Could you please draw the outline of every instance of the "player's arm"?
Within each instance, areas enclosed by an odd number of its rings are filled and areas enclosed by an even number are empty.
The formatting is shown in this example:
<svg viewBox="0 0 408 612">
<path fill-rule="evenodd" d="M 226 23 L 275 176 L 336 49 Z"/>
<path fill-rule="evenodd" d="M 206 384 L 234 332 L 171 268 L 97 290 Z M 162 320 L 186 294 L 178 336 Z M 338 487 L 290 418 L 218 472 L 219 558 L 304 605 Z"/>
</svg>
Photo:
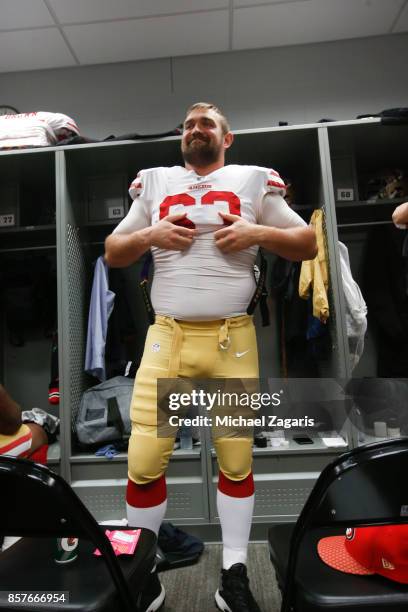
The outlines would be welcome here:
<svg viewBox="0 0 408 612">
<path fill-rule="evenodd" d="M 392 219 L 396 227 L 402 229 L 406 229 L 408 226 L 408 202 L 405 202 L 396 207 L 392 215 Z"/>
<path fill-rule="evenodd" d="M 12 435 L 17 432 L 22 423 L 21 418 L 21 409 L 17 403 L 11 398 L 4 387 L 0 383 L 0 433 L 4 435 Z"/>
<path fill-rule="evenodd" d="M 269 192 L 264 195 L 261 205 L 259 220 L 260 224 L 255 226 L 256 244 L 286 259 L 293 261 L 298 261 L 314 259 L 317 253 L 317 247 L 315 230 L 304 221 L 287 203 L 280 193 Z"/>
<path fill-rule="evenodd" d="M 135 262 L 148 250 L 153 246 L 168 250 L 181 251 L 185 250 L 190 246 L 197 231 L 176 225 L 176 223 L 185 218 L 187 213 L 179 214 L 169 215 L 153 226 L 146 227 L 140 230 L 136 230 L 129 233 L 114 232 L 105 239 L 105 260 L 110 267 L 125 267 Z"/>
<path fill-rule="evenodd" d="M 257 225 L 255 231 L 255 240 L 254 244 L 257 244 L 261 247 L 291 261 L 300 261 L 313 259 L 317 254 L 317 248 L 316 237 L 314 229 L 310 226 L 302 227 L 295 227 L 286 229 Z"/>
<path fill-rule="evenodd" d="M 168 250 L 186 250 L 191 244 L 196 232 L 188 228 L 177 225 L 178 222 L 185 218 L 186 214 L 169 215 L 152 225 L 151 221 L 153 200 L 157 197 L 157 191 L 154 187 L 158 169 L 154 169 L 150 172 L 144 170 L 140 171 L 130 186 L 129 193 L 134 201 L 127 215 L 106 239 L 105 244 L 105 260 L 109 267 L 125 267 L 135 262 L 147 251 L 152 247 L 157 247 Z"/>
<path fill-rule="evenodd" d="M 105 241 L 105 260 L 108 266 L 113 268 L 118 267 L 126 267 L 137 261 L 151 246 L 151 242 L 149 235 L 151 228 L 149 227 L 141 230 L 130 232 L 129 234 L 113 233 L 108 236 Z"/>
<path fill-rule="evenodd" d="M 149 178 L 144 170 L 141 170 L 131 184 L 129 190 L 129 194 L 133 201 L 128 213 L 125 217 L 105 240 L 105 260 L 109 267 L 125 267 L 137 261 L 151 246 L 150 236 L 151 224 L 149 210 L 149 201 L 146 196 L 146 188 L 149 184 Z"/>
<path fill-rule="evenodd" d="M 105 260 L 109 267 L 125 267 L 137 261 L 151 246 L 150 234 L 151 228 L 146 208 L 143 201 L 137 198 L 133 203 L 127 215 L 114 230 L 105 240 Z"/>
<path fill-rule="evenodd" d="M 263 199 L 259 224 L 253 224 L 238 216 L 220 213 L 224 220 L 231 225 L 216 232 L 214 236 L 218 247 L 222 252 L 230 252 L 242 250 L 251 246 L 257 245 L 280 256 L 293 261 L 312 259 L 317 255 L 317 249 L 316 238 L 314 229 L 307 225 L 300 216 L 289 207 L 283 197 L 276 193 L 267 193 Z"/>
<path fill-rule="evenodd" d="M 293 261 L 298 261 L 314 259 L 317 254 L 317 247 L 315 230 L 306 223 L 287 203 L 284 198 L 286 187 L 283 180 L 275 170 L 269 169 L 266 191 L 260 203 L 257 218 L 258 224 L 256 244 L 286 259 Z"/>
</svg>

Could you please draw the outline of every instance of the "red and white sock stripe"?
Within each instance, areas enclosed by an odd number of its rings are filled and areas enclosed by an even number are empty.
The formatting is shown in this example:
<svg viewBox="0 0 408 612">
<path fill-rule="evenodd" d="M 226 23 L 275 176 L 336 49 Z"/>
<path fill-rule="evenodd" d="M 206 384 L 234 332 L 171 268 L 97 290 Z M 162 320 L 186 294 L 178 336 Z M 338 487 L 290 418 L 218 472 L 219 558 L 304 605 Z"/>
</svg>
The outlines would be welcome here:
<svg viewBox="0 0 408 612">
<path fill-rule="evenodd" d="M 144 527 L 154 531 L 157 536 L 161 523 L 164 518 L 167 506 L 167 493 L 165 477 L 163 474 L 159 479 L 143 485 L 138 484 L 129 479 L 128 482 L 126 495 L 128 524 L 133 527 Z"/>
</svg>

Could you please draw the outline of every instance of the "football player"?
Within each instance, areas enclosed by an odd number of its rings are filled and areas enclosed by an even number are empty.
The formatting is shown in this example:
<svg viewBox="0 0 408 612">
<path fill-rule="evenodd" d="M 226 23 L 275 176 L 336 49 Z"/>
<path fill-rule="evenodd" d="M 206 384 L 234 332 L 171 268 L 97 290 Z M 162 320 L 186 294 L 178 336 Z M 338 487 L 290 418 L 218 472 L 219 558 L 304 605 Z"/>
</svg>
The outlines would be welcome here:
<svg viewBox="0 0 408 612">
<path fill-rule="evenodd" d="M 136 378 L 131 407 L 132 431 L 129 445 L 127 503 L 129 525 L 149 528 L 157 534 L 166 511 L 166 493 L 165 472 L 174 444 L 173 437 L 157 437 L 157 399 L 156 384 L 158 378 L 257 378 L 259 374 L 255 331 L 252 319 L 246 312 L 255 288 L 253 267 L 259 246 L 290 260 L 314 259 L 316 252 L 315 232 L 285 203 L 285 184 L 276 170 L 255 166 L 225 165 L 225 154 L 233 143 L 233 135 L 223 113 L 214 104 L 196 103 L 188 109 L 184 123 L 181 145 L 185 166 L 159 167 L 140 171 L 129 189 L 133 202 L 128 214 L 106 239 L 105 258 L 110 267 L 128 266 L 150 249 L 154 260 L 154 276 L 151 293 L 156 319 L 148 330 L 143 357 Z M 258 612 L 259 608 L 249 588 L 246 567 L 247 549 L 254 503 L 254 484 L 252 472 L 252 437 L 236 437 L 214 438 L 219 468 L 217 507 L 222 529 L 223 563 L 220 588 L 215 596 L 219 610 L 234 612 Z M 149 586 L 142 596 L 141 609 L 150 612 L 159 609 L 164 599 L 164 589 L 153 574 Z"/>
</svg>

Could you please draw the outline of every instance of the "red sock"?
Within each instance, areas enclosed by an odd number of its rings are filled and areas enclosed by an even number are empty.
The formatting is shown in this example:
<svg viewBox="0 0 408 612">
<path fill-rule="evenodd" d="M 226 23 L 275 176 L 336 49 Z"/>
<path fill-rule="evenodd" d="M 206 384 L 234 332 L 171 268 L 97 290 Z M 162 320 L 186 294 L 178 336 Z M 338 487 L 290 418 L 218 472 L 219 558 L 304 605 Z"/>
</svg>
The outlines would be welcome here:
<svg viewBox="0 0 408 612">
<path fill-rule="evenodd" d="M 129 505 L 138 508 L 146 508 L 156 506 L 165 501 L 167 497 L 166 484 L 165 476 L 163 475 L 158 479 L 147 484 L 139 485 L 128 478 L 128 482 L 126 496 L 126 500 Z"/>
<path fill-rule="evenodd" d="M 128 482 L 126 498 L 127 516 L 129 526 L 148 528 L 158 535 L 160 527 L 165 515 L 167 505 L 166 484 L 165 477 L 163 474 L 160 478 L 152 482 L 141 485 L 135 483 L 129 479 Z"/>
<path fill-rule="evenodd" d="M 231 497 L 242 498 L 248 497 L 254 494 L 254 482 L 252 470 L 250 473 L 244 480 L 236 481 L 231 480 L 226 477 L 220 469 L 219 473 L 218 490 L 225 494 Z"/>
<path fill-rule="evenodd" d="M 53 405 L 58 405 L 60 400 L 60 396 L 59 385 L 58 381 L 49 386 L 48 398 L 48 402 Z"/>
</svg>

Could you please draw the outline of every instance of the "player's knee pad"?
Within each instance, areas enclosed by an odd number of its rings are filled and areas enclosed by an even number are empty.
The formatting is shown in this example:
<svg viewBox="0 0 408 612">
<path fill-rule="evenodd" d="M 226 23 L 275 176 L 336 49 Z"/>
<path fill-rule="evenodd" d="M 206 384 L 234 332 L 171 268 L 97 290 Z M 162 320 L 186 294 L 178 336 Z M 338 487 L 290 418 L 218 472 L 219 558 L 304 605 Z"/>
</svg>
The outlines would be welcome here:
<svg viewBox="0 0 408 612">
<path fill-rule="evenodd" d="M 220 438 L 214 441 L 219 467 L 227 479 L 234 481 L 239 481 L 244 479 L 250 474 L 252 467 L 252 439 L 248 438 Z"/>
<path fill-rule="evenodd" d="M 147 484 L 160 478 L 164 473 L 167 467 L 170 456 L 173 449 L 174 440 L 167 438 L 158 438 L 154 436 L 139 433 L 134 435 L 133 431 L 129 442 L 128 457 L 128 470 L 129 478 L 138 484 Z"/>
</svg>

